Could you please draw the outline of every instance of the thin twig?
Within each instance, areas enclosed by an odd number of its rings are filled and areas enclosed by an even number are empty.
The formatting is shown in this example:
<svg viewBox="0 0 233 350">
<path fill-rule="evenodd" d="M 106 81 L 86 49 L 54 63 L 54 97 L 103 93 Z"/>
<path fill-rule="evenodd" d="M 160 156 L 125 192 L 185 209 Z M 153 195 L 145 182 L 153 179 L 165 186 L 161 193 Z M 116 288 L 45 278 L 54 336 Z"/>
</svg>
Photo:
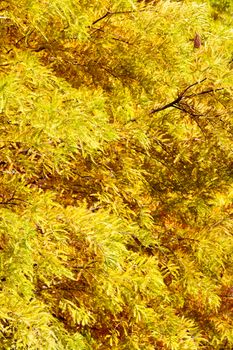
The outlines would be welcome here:
<svg viewBox="0 0 233 350">
<path fill-rule="evenodd" d="M 109 16 L 116 15 L 125 14 L 129 14 L 139 12 L 148 11 L 148 9 L 144 8 L 140 10 L 136 10 L 120 11 L 116 11 L 114 12 L 108 11 L 102 16 L 93 22 L 92 21 L 92 26 L 94 25 L 105 18 Z"/>
<path fill-rule="evenodd" d="M 224 90 L 224 88 L 220 88 L 216 89 L 211 89 L 207 90 L 197 93 L 189 95 L 186 95 L 185 98 L 188 98 L 201 95 L 208 93 L 214 92 L 217 91 Z"/>
<path fill-rule="evenodd" d="M 154 109 L 150 111 L 150 114 L 153 114 L 171 107 L 176 108 L 181 110 L 185 110 L 178 104 L 184 99 L 189 98 L 205 94 L 221 90 L 223 90 L 223 88 L 216 89 L 212 89 L 201 91 L 201 92 L 188 95 L 185 94 L 186 92 L 194 86 L 200 84 L 206 80 L 208 78 L 205 78 L 198 82 L 196 82 L 190 85 L 181 92 L 176 99 L 169 103 L 161 107 Z"/>
<path fill-rule="evenodd" d="M 203 82 L 206 78 L 200 81 L 201 82 L 196 82 L 190 85 L 182 91 L 176 99 L 171 102 L 167 104 L 162 107 L 157 108 L 150 111 L 150 114 L 154 114 L 155 113 L 166 109 L 172 107 L 177 107 L 176 105 L 181 101 L 184 96 L 185 92 L 187 91 L 194 86 Z"/>
<path fill-rule="evenodd" d="M 202 79 L 201 81 L 197 82 L 194 83 L 190 85 L 185 89 L 183 91 L 181 94 L 183 96 L 187 90 L 188 90 L 194 86 L 200 84 L 206 80 L 208 79 L 206 78 Z"/>
<path fill-rule="evenodd" d="M 104 15 L 93 22 L 92 25 L 94 25 L 108 16 L 112 14 L 112 13 L 108 11 L 104 14 L 106 15 Z"/>
</svg>

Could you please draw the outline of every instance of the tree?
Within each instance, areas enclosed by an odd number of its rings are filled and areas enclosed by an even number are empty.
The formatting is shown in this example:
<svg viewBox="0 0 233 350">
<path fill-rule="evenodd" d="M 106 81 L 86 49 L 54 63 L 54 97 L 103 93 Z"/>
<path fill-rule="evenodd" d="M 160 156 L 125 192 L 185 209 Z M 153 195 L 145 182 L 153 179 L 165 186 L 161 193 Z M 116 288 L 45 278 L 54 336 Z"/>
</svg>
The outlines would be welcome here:
<svg viewBox="0 0 233 350">
<path fill-rule="evenodd" d="M 46 4 L 42 0 L 1 2 L 1 141 L 1 195 L 0 203 L 1 217 L 1 289 L 0 293 L 1 349 L 114 349 L 137 350 L 233 349 L 232 319 L 232 249 L 232 201 L 233 197 L 232 176 L 232 35 L 230 11 L 221 11 L 217 17 L 207 3 L 185 2 L 139 2 L 127 0 L 102 1 L 51 1 Z M 201 37 L 202 45 L 194 48 L 195 32 Z"/>
</svg>

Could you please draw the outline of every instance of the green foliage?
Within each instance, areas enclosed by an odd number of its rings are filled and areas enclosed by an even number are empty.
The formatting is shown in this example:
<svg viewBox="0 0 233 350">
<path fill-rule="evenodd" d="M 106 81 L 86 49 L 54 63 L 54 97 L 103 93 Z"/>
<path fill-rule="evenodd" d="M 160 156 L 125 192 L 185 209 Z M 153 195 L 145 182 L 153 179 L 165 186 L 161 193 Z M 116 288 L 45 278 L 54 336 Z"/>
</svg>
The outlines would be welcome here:
<svg viewBox="0 0 233 350">
<path fill-rule="evenodd" d="M 17 349 L 138 350 L 212 350 L 229 350 L 233 348 L 232 319 L 233 258 L 232 219 L 233 186 L 232 121 L 232 38 L 231 4 L 227 2 L 200 2 L 109 0 L 93 1 L 21 0 L 1 2 L 0 29 L 1 50 L 0 55 L 0 119 L 0 349 L 9 350 Z M 201 47 L 195 48 L 193 42 L 196 32 L 201 36 Z"/>
</svg>

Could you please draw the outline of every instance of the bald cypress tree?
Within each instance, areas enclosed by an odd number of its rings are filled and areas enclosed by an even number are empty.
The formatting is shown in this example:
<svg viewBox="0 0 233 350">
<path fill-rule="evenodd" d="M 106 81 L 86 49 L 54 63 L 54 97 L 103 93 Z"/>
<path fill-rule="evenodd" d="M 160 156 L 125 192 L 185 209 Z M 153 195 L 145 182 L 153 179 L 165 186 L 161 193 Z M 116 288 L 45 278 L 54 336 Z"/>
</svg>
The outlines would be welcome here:
<svg viewBox="0 0 233 350">
<path fill-rule="evenodd" d="M 184 2 L 93 1 L 53 0 L 46 3 L 40 0 L 1 1 L 0 30 L 1 51 L 0 188 L 0 322 L 1 331 L 0 349 L 66 349 L 101 350 L 110 349 L 138 350 L 233 349 L 232 312 L 233 265 L 232 212 L 233 189 L 232 184 L 232 109 L 232 49 L 231 8 L 221 11 L 206 3 Z M 194 43 L 197 34 L 201 45 Z"/>
</svg>

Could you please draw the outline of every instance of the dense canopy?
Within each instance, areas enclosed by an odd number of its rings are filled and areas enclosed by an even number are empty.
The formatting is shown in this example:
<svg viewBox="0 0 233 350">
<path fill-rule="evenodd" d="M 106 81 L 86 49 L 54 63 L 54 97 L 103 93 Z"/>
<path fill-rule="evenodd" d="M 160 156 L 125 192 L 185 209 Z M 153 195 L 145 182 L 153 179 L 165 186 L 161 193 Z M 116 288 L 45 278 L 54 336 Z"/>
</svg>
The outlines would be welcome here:
<svg viewBox="0 0 233 350">
<path fill-rule="evenodd" d="M 195 1 L 71 0 L 9 0 L 0 2 L 0 93 L 0 349 L 5 350 L 108 350 L 231 350 L 233 346 L 233 128 L 233 7 L 228 0 Z"/>
</svg>

